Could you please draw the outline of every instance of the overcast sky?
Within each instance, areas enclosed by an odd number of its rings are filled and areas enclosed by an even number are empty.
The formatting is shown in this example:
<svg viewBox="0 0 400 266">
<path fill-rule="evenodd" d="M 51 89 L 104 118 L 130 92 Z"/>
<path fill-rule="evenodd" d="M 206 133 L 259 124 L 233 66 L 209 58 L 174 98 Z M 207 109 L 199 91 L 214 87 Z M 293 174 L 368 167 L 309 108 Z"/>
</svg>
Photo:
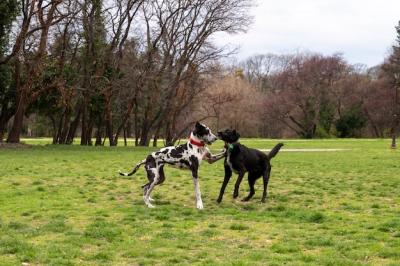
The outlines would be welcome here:
<svg viewBox="0 0 400 266">
<path fill-rule="evenodd" d="M 301 50 L 317 52 L 324 54 L 329 54 L 340 52 L 348 62 L 353 64 L 360 63 L 373 66 L 382 62 L 384 57 L 388 55 L 388 50 L 395 40 L 396 36 L 395 27 L 400 19 L 400 0 L 260 0 L 256 1 L 256 5 L 251 11 L 254 21 L 247 33 L 229 36 L 225 35 L 219 35 L 214 39 L 219 46 L 229 44 L 240 47 L 236 56 L 239 60 L 255 54 L 276 53 L 291 53 Z"/>
</svg>

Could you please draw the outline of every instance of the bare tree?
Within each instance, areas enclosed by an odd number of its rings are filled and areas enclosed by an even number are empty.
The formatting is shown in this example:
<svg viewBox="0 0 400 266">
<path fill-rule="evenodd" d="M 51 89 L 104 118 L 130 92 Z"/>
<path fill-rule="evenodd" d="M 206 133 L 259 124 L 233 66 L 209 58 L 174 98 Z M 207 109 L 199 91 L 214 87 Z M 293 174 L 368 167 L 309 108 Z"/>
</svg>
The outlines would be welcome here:
<svg viewBox="0 0 400 266">
<path fill-rule="evenodd" d="M 398 90 L 400 86 L 400 20 L 396 28 L 397 35 L 396 44 L 392 48 L 392 53 L 383 65 L 382 68 L 390 82 L 393 89 L 393 93 L 392 98 L 393 98 L 392 119 L 391 133 L 392 141 L 391 148 L 396 150 L 396 140 L 398 132 L 400 121 L 400 102 L 398 94 L 399 94 Z"/>
<path fill-rule="evenodd" d="M 400 82 L 400 72 L 396 72 L 398 73 L 394 73 L 394 87 L 393 108 L 393 123 L 391 132 L 392 136 L 391 148 L 396 150 L 397 146 L 396 141 L 398 133 L 400 122 L 400 100 L 399 96 Z"/>
<path fill-rule="evenodd" d="M 272 109 L 270 113 L 275 113 L 278 120 L 299 135 L 305 138 L 312 138 L 316 135 L 318 126 L 319 128 L 329 133 L 334 117 L 334 106 L 331 102 L 332 98 L 332 92 L 338 81 L 349 71 L 346 63 L 337 55 L 326 57 L 319 55 L 303 55 L 305 54 L 294 57 L 286 69 L 278 74 L 275 78 L 277 86 L 276 92 L 270 95 L 266 104 Z M 268 101 L 271 101 L 270 105 Z"/>
<path fill-rule="evenodd" d="M 24 114 L 31 103 L 42 93 L 49 87 L 34 86 L 35 82 L 39 80 L 42 73 L 48 45 L 49 29 L 70 14 L 65 12 L 72 1 L 51 0 L 47 1 L 43 0 L 22 0 L 22 7 L 19 30 L 10 54 L 0 63 L 3 64 L 12 61 L 14 70 L 14 81 L 16 85 L 16 108 L 12 127 L 6 142 L 19 142 L 21 133 Z M 63 4 L 66 8 L 60 8 Z"/>
<path fill-rule="evenodd" d="M 132 41 L 134 48 L 129 48 L 125 54 L 123 71 L 126 77 L 123 85 L 129 84 L 129 88 L 124 89 L 123 97 L 120 101 L 125 107 L 120 109 L 120 122 L 115 137 L 115 142 L 133 112 L 136 144 L 148 146 L 150 139 L 150 134 L 154 132 L 155 138 L 163 131 L 169 145 L 173 143 L 181 130 L 177 128 L 178 117 L 188 110 L 196 97 L 204 88 L 204 77 L 209 69 L 210 63 L 221 57 L 225 53 L 224 49 L 218 49 L 209 42 L 211 36 L 217 32 L 226 32 L 233 33 L 245 29 L 249 22 L 249 18 L 246 13 L 251 1 L 182 1 L 153 1 L 145 3 L 142 7 L 140 17 L 144 20 L 139 36 Z"/>
</svg>

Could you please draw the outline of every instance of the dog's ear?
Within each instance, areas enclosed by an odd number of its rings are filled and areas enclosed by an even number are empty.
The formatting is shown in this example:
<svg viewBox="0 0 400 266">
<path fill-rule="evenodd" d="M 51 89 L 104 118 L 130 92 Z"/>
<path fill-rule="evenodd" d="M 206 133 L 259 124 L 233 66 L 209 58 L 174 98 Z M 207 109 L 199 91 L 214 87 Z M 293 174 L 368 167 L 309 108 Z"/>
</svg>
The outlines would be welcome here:
<svg viewBox="0 0 400 266">
<path fill-rule="evenodd" d="M 195 135 L 199 133 L 202 129 L 202 125 L 197 121 L 195 124 L 193 131 L 193 132 Z"/>
<path fill-rule="evenodd" d="M 240 137 L 240 135 L 234 128 L 233 133 L 235 136 L 235 138 L 236 136 L 238 140 Z"/>
</svg>

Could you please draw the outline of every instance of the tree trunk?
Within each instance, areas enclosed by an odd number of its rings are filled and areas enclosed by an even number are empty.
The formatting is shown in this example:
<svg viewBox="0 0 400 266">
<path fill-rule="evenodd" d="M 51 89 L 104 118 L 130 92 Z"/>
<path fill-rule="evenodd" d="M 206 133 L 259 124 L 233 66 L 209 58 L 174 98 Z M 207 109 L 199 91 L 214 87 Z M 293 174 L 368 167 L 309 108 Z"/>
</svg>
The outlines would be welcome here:
<svg viewBox="0 0 400 266">
<path fill-rule="evenodd" d="M 148 122 L 147 121 L 143 121 L 141 131 L 139 144 L 137 145 L 142 146 L 149 146 L 150 138 L 149 139 L 150 130 L 148 126 L 147 125 Z"/>
<path fill-rule="evenodd" d="M 392 149 L 396 149 L 397 147 L 396 141 L 397 137 L 397 131 L 399 123 L 398 115 L 396 113 L 394 116 L 394 120 L 393 125 L 391 131 L 391 135 L 392 139 L 391 146 Z"/>
<path fill-rule="evenodd" d="M 74 138 L 76 134 L 77 129 L 79 124 L 82 111 L 82 107 L 81 109 L 79 102 L 78 105 L 78 109 L 77 114 L 74 120 L 71 124 L 69 128 L 68 135 L 65 144 L 73 144 Z"/>
<path fill-rule="evenodd" d="M 396 141 L 397 136 L 397 132 L 400 122 L 400 110 L 399 105 L 400 105 L 398 97 L 399 95 L 398 91 L 398 87 L 395 86 L 395 90 L 394 107 L 393 121 L 392 134 L 392 142 L 391 147 L 392 149 L 396 149 L 397 148 Z"/>
<path fill-rule="evenodd" d="M 159 136 L 161 125 L 162 124 L 159 124 L 155 132 L 153 140 L 153 147 L 157 147 L 157 144 Z"/>
<path fill-rule="evenodd" d="M 89 124 L 88 122 L 88 127 L 86 137 L 86 145 L 91 146 L 93 145 L 92 138 L 93 127 L 94 127 L 93 123 L 93 119 L 90 119 Z"/>
<path fill-rule="evenodd" d="M 62 128 L 60 136 L 58 140 L 58 144 L 65 144 L 66 142 L 67 137 L 68 133 L 69 125 L 69 121 L 71 113 L 71 111 L 70 107 L 67 107 L 66 112 L 65 110 L 64 116 Z"/>
<path fill-rule="evenodd" d="M 1 120 L 0 123 L 0 143 L 4 142 L 3 141 L 4 135 L 5 133 L 6 123 L 3 123 Z"/>
<path fill-rule="evenodd" d="M 393 149 L 397 149 L 396 140 L 396 136 L 394 133 L 392 136 L 391 148 Z"/>
<path fill-rule="evenodd" d="M 49 117 L 51 121 L 53 129 L 52 132 L 53 130 L 53 134 L 52 143 L 53 145 L 57 144 L 58 134 L 59 136 L 59 130 L 57 130 L 57 125 L 56 120 L 51 114 Z"/>
<path fill-rule="evenodd" d="M 7 124 L 7 123 L 11 117 L 9 118 L 8 119 L 5 115 L 2 114 L 1 118 L 0 116 L 0 143 L 3 142 L 4 135 L 6 130 Z"/>
<path fill-rule="evenodd" d="M 105 137 L 104 137 L 102 142 L 102 146 L 105 146 L 105 142 L 107 138 Z"/>
<path fill-rule="evenodd" d="M 369 122 L 370 123 L 375 136 L 375 137 L 379 138 L 383 138 L 383 134 L 382 132 L 376 124 L 374 120 L 372 118 L 367 108 L 364 108 L 363 110 Z"/>
<path fill-rule="evenodd" d="M 164 138 L 165 136 L 164 145 L 167 146 L 171 146 L 173 145 L 172 141 L 173 143 L 173 139 L 172 132 L 170 122 L 168 122 L 165 127 L 165 134 Z"/>
<path fill-rule="evenodd" d="M 26 97 L 25 89 L 23 88 L 22 87 L 21 94 L 18 98 L 18 106 L 14 116 L 13 124 L 7 139 L 8 144 L 9 143 L 19 143 L 20 141 L 20 136 L 22 129 L 23 124 L 23 120 L 28 103 Z"/>
<path fill-rule="evenodd" d="M 95 145 L 96 146 L 101 146 L 102 144 L 102 120 L 100 117 L 99 121 L 100 120 L 97 126 L 96 138 Z"/>
<path fill-rule="evenodd" d="M 58 144 L 60 142 L 62 131 L 63 127 L 62 129 L 64 117 L 65 111 L 61 116 L 58 124 L 58 128 L 56 125 L 55 127 L 56 123 L 54 120 L 54 124 L 53 128 L 55 126 L 54 130 L 53 143 L 54 144 Z M 54 119 L 52 115 L 50 115 L 50 118 L 51 120 Z"/>
<path fill-rule="evenodd" d="M 132 128 L 131 122 L 132 121 L 128 120 L 127 125 L 126 129 L 127 127 L 127 138 L 131 138 L 132 137 L 131 126 Z"/>
<path fill-rule="evenodd" d="M 139 146 L 139 133 L 137 134 L 135 134 L 135 146 Z"/>
<path fill-rule="evenodd" d="M 87 145 L 87 107 L 85 99 L 84 101 L 84 106 L 82 107 L 82 111 L 81 132 L 81 138 L 80 145 Z"/>
<path fill-rule="evenodd" d="M 116 144 L 113 137 L 113 130 L 111 122 L 110 122 L 107 118 L 105 123 L 106 125 L 106 134 L 109 140 L 109 145 L 112 146 L 116 146 Z"/>
<path fill-rule="evenodd" d="M 102 134 L 101 129 L 98 128 L 97 130 L 96 137 L 95 146 L 101 146 L 102 144 Z"/>
<path fill-rule="evenodd" d="M 4 135 L 6 131 L 7 125 L 9 121 L 12 117 L 14 112 L 13 108 L 7 108 L 6 106 L 8 105 L 8 101 L 6 101 L 3 105 L 1 112 L 0 119 L 0 142 L 3 142 Z"/>
<path fill-rule="evenodd" d="M 135 127 L 134 129 L 135 133 L 135 146 L 138 146 L 139 145 L 139 141 L 140 131 L 138 125 L 137 117 L 135 113 L 135 119 L 134 123 Z"/>
<path fill-rule="evenodd" d="M 127 146 L 127 131 L 125 127 L 123 131 L 124 139 L 124 146 Z"/>
</svg>

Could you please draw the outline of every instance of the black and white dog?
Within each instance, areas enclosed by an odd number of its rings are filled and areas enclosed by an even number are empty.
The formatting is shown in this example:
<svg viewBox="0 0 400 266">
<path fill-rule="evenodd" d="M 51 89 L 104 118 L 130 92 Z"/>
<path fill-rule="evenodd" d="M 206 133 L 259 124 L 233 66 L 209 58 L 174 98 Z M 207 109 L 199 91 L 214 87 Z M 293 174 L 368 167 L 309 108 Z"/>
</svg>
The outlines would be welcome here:
<svg viewBox="0 0 400 266">
<path fill-rule="evenodd" d="M 155 207 L 149 202 L 152 201 L 150 195 L 154 187 L 164 182 L 165 178 L 163 167 L 166 164 L 183 169 L 187 169 L 191 171 L 194 184 L 196 201 L 196 205 L 198 209 L 203 209 L 203 205 L 201 195 L 198 178 L 198 169 L 202 160 L 206 160 L 210 164 L 224 157 L 225 151 L 216 155 L 212 155 L 208 148 L 204 145 L 210 145 L 217 140 L 217 138 L 208 127 L 198 122 L 197 122 L 190 136 L 189 142 L 175 147 L 172 146 L 163 148 L 161 150 L 152 153 L 134 167 L 130 173 L 119 173 L 124 176 L 130 176 L 136 172 L 141 165 L 145 164 L 145 168 L 147 173 L 148 183 L 142 186 L 144 194 L 144 203 L 150 208 Z"/>
<path fill-rule="evenodd" d="M 271 168 L 270 160 L 278 153 L 283 144 L 284 143 L 279 143 L 267 154 L 258 150 L 249 148 L 239 143 L 239 133 L 234 130 L 227 129 L 225 131 L 217 133 L 219 138 L 225 142 L 226 156 L 224 163 L 225 175 L 224 179 L 217 202 L 221 203 L 225 189 L 232 175 L 232 171 L 238 173 L 238 178 L 235 185 L 233 197 L 237 199 L 239 192 L 239 188 L 244 175 L 248 171 L 248 182 L 250 189 L 249 195 L 242 200 L 247 201 L 251 199 L 255 193 L 254 186 L 256 180 L 263 176 L 263 183 L 264 187 L 263 194 L 261 201 L 265 202 L 267 195 L 267 189 L 270 176 Z"/>
</svg>

